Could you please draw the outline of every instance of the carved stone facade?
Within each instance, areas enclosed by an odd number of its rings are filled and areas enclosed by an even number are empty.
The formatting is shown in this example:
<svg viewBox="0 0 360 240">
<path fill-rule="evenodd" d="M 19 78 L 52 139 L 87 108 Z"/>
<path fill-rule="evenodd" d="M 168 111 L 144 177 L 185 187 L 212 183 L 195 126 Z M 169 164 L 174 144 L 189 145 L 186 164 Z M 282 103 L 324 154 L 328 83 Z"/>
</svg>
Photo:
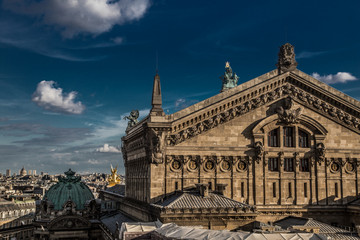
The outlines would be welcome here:
<svg viewBox="0 0 360 240">
<path fill-rule="evenodd" d="M 150 115 L 133 127 L 128 129 L 123 140 L 123 152 L 126 171 L 126 198 L 133 199 L 150 204 L 165 198 L 177 191 L 188 189 L 199 183 L 207 184 L 215 191 L 218 185 L 225 185 L 224 196 L 242 202 L 257 206 L 259 221 L 274 221 L 289 215 L 318 218 L 331 223 L 353 224 L 345 214 L 347 204 L 357 198 L 360 188 L 358 175 L 360 154 L 360 102 L 296 69 L 295 56 L 292 45 L 282 47 L 279 56 L 278 69 L 272 71 L 173 114 L 158 116 Z"/>
</svg>

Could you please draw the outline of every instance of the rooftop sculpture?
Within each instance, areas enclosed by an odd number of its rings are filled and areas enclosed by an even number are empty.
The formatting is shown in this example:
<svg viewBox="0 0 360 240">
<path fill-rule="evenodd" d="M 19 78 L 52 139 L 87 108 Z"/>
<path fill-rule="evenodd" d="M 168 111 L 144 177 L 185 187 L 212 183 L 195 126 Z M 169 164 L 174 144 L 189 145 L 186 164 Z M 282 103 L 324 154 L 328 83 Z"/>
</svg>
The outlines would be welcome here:
<svg viewBox="0 0 360 240">
<path fill-rule="evenodd" d="M 128 124 L 128 128 L 129 128 L 137 124 L 138 123 L 139 111 L 137 110 L 132 110 L 129 116 L 125 116 L 124 119 L 124 120 L 128 119 L 129 120 Z"/>
<path fill-rule="evenodd" d="M 224 75 L 219 78 L 222 80 L 222 87 L 221 92 L 225 91 L 234 87 L 238 85 L 237 84 L 239 77 L 235 74 L 237 73 L 233 73 L 232 69 L 229 62 L 226 62 L 225 67 L 225 71 Z"/>
</svg>

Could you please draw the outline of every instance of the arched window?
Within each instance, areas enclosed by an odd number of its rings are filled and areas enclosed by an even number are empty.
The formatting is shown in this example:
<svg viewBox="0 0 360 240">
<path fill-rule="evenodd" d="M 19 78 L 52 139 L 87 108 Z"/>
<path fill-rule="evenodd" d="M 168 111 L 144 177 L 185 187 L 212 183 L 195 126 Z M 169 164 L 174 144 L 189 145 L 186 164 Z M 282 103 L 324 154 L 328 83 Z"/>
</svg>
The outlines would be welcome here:
<svg viewBox="0 0 360 240">
<path fill-rule="evenodd" d="M 271 147 L 279 147 L 279 128 L 277 128 L 269 132 L 268 137 L 268 146 Z"/>
<path fill-rule="evenodd" d="M 310 147 L 309 146 L 309 135 L 304 131 L 300 129 L 299 130 L 298 134 L 299 138 L 299 147 L 306 148 Z"/>
</svg>

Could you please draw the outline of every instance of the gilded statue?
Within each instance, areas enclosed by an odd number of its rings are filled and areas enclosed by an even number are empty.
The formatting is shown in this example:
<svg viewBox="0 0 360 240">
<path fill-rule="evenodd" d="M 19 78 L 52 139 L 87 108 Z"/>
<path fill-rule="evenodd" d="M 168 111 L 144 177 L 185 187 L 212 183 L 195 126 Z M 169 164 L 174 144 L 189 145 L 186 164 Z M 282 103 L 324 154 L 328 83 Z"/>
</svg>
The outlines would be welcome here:
<svg viewBox="0 0 360 240">
<path fill-rule="evenodd" d="M 117 173 L 117 167 L 113 168 L 112 164 L 111 166 L 111 173 L 109 177 L 108 178 L 108 183 L 109 183 L 107 187 L 111 187 L 121 183 L 120 177 Z"/>
</svg>

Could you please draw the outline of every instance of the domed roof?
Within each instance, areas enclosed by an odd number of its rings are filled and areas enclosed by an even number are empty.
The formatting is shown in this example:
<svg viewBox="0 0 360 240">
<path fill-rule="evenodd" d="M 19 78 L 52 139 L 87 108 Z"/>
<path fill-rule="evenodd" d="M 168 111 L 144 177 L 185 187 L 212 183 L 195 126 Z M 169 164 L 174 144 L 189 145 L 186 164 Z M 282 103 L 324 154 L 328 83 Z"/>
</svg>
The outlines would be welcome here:
<svg viewBox="0 0 360 240">
<path fill-rule="evenodd" d="M 76 172 L 72 172 L 70 168 L 67 172 L 65 172 L 66 177 L 59 177 L 59 182 L 52 186 L 50 188 L 45 195 L 43 200 L 47 200 L 51 201 L 54 206 L 54 210 L 62 210 L 65 203 L 70 200 L 76 204 L 76 210 L 83 210 L 85 205 L 86 201 L 94 199 L 94 197 L 91 191 L 86 184 L 80 181 L 82 177 L 78 176 L 74 176 Z"/>
</svg>

